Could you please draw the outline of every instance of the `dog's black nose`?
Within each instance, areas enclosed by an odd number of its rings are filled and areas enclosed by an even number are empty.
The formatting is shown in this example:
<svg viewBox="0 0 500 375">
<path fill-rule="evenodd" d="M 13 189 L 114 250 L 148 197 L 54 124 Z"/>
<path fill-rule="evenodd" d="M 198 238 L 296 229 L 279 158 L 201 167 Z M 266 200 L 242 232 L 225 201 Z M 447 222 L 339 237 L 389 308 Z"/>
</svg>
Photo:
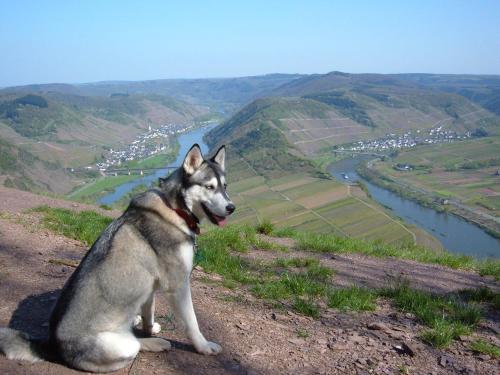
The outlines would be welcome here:
<svg viewBox="0 0 500 375">
<path fill-rule="evenodd" d="M 231 214 L 235 211 L 235 207 L 236 208 L 234 204 L 230 204 L 226 206 L 226 211 L 230 214 Z"/>
</svg>

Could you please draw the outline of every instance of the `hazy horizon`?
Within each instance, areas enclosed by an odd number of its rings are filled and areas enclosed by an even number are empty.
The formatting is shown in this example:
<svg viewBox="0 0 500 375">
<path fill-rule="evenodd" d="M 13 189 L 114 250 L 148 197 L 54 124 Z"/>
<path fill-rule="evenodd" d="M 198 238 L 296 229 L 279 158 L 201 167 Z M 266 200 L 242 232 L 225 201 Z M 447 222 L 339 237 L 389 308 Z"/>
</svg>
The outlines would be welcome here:
<svg viewBox="0 0 500 375">
<path fill-rule="evenodd" d="M 43 2 L 23 0 L 0 3 L 0 42 L 5 52 L 0 60 L 0 87 L 52 83 L 93 83 L 107 81 L 139 81 L 167 79 L 228 78 L 280 73 L 289 74 L 321 74 L 333 71 L 356 73 L 411 73 L 500 75 L 500 26 L 497 19 L 500 12 L 500 2 L 492 1 L 473 2 L 448 0 L 439 2 L 427 1 L 411 4 L 388 0 L 379 2 L 360 1 L 348 4 L 329 1 L 293 1 L 269 3 L 259 0 L 249 3 L 222 1 L 213 4 L 197 1 L 181 4 L 154 0 L 138 4 L 126 1 L 90 1 L 73 3 L 57 0 Z"/>
<path fill-rule="evenodd" d="M 157 78 L 139 79 L 134 80 L 132 79 L 113 79 L 96 81 L 80 82 L 77 81 L 73 82 L 35 82 L 16 85 L 0 86 L 0 89 L 3 89 L 13 87 L 19 87 L 35 85 L 49 85 L 53 84 L 72 85 L 86 85 L 114 83 L 141 82 L 168 80 L 186 80 L 209 79 L 229 79 L 264 76 L 275 75 L 315 75 L 313 74 L 321 75 L 336 72 L 336 70 L 331 70 L 326 72 L 314 72 L 310 73 L 292 72 L 288 73 L 280 72 L 273 72 L 251 75 L 227 76 L 191 77 L 173 77 L 165 78 L 161 77 Z M 368 72 L 357 72 L 357 73 L 342 71 L 338 71 L 338 72 L 350 74 L 386 74 L 390 75 L 405 74 L 417 74 L 440 75 L 452 75 L 475 76 L 489 76 L 500 77 L 500 74 L 491 74 L 461 73 L 451 73 L 429 72 L 404 72 L 390 73 Z"/>
</svg>

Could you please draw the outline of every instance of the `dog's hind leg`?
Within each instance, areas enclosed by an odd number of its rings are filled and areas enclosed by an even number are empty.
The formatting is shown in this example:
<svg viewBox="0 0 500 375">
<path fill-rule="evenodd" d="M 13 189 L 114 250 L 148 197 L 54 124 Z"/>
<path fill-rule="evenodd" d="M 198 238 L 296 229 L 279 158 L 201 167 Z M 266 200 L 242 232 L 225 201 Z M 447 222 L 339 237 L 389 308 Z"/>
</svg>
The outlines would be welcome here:
<svg viewBox="0 0 500 375">
<path fill-rule="evenodd" d="M 134 326 L 138 327 L 142 322 L 142 331 L 147 335 L 158 334 L 161 330 L 161 325 L 154 321 L 155 301 L 155 293 L 153 292 L 146 302 L 145 302 L 141 308 L 141 314 L 136 317 L 134 321 Z"/>
<path fill-rule="evenodd" d="M 84 339 L 78 342 L 72 344 L 72 353 L 68 353 L 71 359 L 65 358 L 69 364 L 81 370 L 96 372 L 111 372 L 125 367 L 132 362 L 138 353 L 141 347 L 141 343 L 131 333 L 125 332 L 121 333 L 113 332 L 101 332 L 96 337 Z"/>
</svg>

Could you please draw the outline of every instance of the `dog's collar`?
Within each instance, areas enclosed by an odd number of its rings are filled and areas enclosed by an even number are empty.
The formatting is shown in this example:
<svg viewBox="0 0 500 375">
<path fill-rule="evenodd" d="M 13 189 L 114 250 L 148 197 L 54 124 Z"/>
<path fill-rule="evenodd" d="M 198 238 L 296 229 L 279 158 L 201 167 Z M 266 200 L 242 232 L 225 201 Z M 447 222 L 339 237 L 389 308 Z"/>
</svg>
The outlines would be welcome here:
<svg viewBox="0 0 500 375">
<path fill-rule="evenodd" d="M 166 198 L 164 194 L 159 194 L 166 206 L 172 210 L 185 221 L 189 229 L 197 235 L 201 234 L 200 233 L 200 229 L 198 225 L 199 223 L 199 219 L 192 213 L 186 211 L 180 208 L 176 208 L 172 207 L 172 206 Z"/>
<path fill-rule="evenodd" d="M 199 224 L 199 220 L 194 215 L 187 212 L 183 210 L 178 208 L 173 209 L 175 208 L 169 207 L 172 209 L 185 221 L 187 225 L 196 235 L 200 235 L 200 229 L 198 225 Z"/>
</svg>

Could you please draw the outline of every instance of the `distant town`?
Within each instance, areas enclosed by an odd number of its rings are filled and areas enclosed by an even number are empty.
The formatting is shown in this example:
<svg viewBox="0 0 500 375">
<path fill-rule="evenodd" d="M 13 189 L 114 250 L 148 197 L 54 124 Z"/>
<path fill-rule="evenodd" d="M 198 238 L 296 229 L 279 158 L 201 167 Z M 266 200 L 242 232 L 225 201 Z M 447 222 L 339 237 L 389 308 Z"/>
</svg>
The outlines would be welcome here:
<svg viewBox="0 0 500 375">
<path fill-rule="evenodd" d="M 153 130 L 150 125 L 147 132 L 139 135 L 134 141 L 125 148 L 121 150 L 110 149 L 105 158 L 105 160 L 96 164 L 97 169 L 103 172 L 109 168 L 122 165 L 124 163 L 135 160 L 143 159 L 166 151 L 169 143 L 168 138 L 178 134 L 186 132 L 198 125 L 194 123 L 188 125 L 184 124 L 172 124 L 163 125 Z"/>
<path fill-rule="evenodd" d="M 471 133 L 469 132 L 462 134 L 456 132 L 439 126 L 425 131 L 423 130 L 409 131 L 401 135 L 393 134 L 388 134 L 385 136 L 376 140 L 360 141 L 338 147 L 337 150 L 341 151 L 370 152 L 390 151 L 399 149 L 415 147 L 419 144 L 426 144 L 449 143 L 459 140 L 467 139 L 471 137 Z"/>
</svg>

